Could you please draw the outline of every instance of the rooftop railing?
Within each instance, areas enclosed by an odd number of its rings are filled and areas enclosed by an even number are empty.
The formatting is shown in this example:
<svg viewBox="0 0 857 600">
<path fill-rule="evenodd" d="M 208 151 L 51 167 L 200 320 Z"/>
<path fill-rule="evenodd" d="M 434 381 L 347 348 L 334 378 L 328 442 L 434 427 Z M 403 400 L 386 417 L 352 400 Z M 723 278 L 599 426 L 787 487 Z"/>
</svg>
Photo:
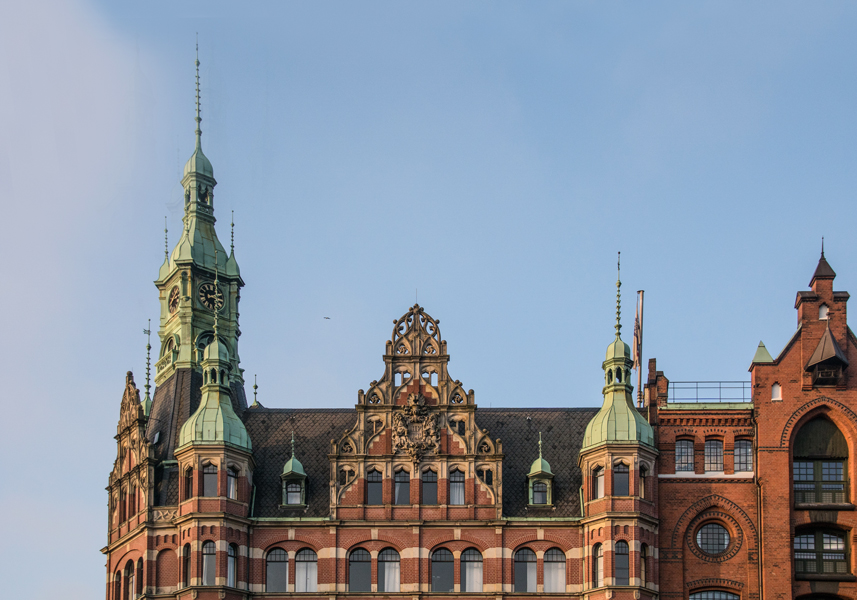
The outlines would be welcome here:
<svg viewBox="0 0 857 600">
<path fill-rule="evenodd" d="M 725 403 L 752 402 L 752 394 L 751 381 L 700 381 L 694 382 L 670 381 L 668 391 L 668 403 L 712 403 L 721 402 Z"/>
</svg>

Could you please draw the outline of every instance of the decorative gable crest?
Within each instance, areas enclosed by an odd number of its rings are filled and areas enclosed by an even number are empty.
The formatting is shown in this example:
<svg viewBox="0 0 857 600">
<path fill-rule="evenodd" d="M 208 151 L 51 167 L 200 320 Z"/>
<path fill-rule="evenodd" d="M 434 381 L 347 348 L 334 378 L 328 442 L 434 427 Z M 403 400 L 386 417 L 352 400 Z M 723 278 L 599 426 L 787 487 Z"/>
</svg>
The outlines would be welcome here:
<svg viewBox="0 0 857 600">
<path fill-rule="evenodd" d="M 122 431 L 136 422 L 145 419 L 142 405 L 140 401 L 140 394 L 138 389 L 135 384 L 132 371 L 128 371 L 126 375 L 126 383 L 121 404 L 118 431 Z"/>
<path fill-rule="evenodd" d="M 401 412 L 395 412 L 393 419 L 393 448 L 395 452 L 403 451 L 408 454 L 414 463 L 418 463 L 427 452 L 437 452 L 439 445 L 437 415 L 430 412 L 422 395 L 411 393 L 408 398 L 408 402 Z"/>
</svg>

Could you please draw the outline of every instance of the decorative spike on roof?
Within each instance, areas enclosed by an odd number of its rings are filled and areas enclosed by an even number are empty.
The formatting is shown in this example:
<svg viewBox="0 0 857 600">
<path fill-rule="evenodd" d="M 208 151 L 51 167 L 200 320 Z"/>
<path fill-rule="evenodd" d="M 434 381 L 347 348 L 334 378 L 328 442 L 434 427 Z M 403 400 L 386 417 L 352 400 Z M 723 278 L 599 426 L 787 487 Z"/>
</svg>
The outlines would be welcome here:
<svg viewBox="0 0 857 600">
<path fill-rule="evenodd" d="M 538 444 L 539 450 L 539 456 L 532 464 L 527 477 L 541 474 L 548 474 L 552 475 L 552 471 L 548 462 L 543 458 L 542 451 L 542 433 L 539 431 L 539 440 Z"/>
<path fill-rule="evenodd" d="M 823 237 L 822 239 L 822 249 L 820 258 L 809 285 L 811 287 L 816 279 L 834 279 L 837 275 L 825 258 L 823 246 Z"/>
<path fill-rule="evenodd" d="M 211 163 L 204 154 L 201 147 L 201 112 L 199 68 L 200 64 L 198 53 L 198 41 L 196 47 L 196 58 L 195 62 L 196 70 L 196 128 L 195 132 L 196 140 L 195 150 L 185 166 L 184 171 L 185 176 L 191 173 L 201 174 L 208 177 L 213 178 L 213 168 Z"/>
<path fill-rule="evenodd" d="M 304 468 L 301 462 L 296 458 L 295 447 L 295 437 L 294 432 L 292 432 L 291 445 L 291 457 L 285 464 L 283 470 L 283 475 L 290 475 L 290 474 L 306 476 Z"/>
<path fill-rule="evenodd" d="M 773 363 L 774 359 L 766 348 L 762 341 L 760 341 L 753 358 L 752 363 L 755 364 Z"/>
</svg>

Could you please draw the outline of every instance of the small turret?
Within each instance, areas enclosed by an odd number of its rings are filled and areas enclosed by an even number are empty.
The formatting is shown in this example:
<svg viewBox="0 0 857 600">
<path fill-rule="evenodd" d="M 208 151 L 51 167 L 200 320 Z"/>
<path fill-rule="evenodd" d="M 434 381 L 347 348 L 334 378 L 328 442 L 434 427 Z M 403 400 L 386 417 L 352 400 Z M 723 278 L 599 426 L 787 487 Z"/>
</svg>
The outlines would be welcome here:
<svg viewBox="0 0 857 600">
<path fill-rule="evenodd" d="M 608 347 L 602 368 L 605 372 L 604 400 L 601 408 L 586 427 L 583 444 L 583 449 L 605 443 L 617 443 L 640 442 L 653 447 L 654 443 L 653 430 L 645 418 L 633 405 L 633 387 L 631 383 L 631 370 L 633 366 L 630 347 L 622 341 L 620 336 L 621 324 L 621 298 L 620 294 L 621 280 L 617 279 L 616 337 Z"/>
</svg>

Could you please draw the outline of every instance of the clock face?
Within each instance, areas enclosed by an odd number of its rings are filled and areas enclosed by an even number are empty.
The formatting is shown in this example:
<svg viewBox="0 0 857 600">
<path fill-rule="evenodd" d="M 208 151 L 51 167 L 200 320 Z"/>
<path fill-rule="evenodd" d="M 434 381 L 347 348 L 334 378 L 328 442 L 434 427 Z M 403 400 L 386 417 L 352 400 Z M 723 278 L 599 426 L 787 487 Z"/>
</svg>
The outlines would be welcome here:
<svg viewBox="0 0 857 600">
<path fill-rule="evenodd" d="M 176 312 L 178 307 L 180 294 L 179 293 L 179 289 L 176 285 L 171 291 L 169 295 L 168 302 L 168 309 L 171 314 Z"/>
<path fill-rule="evenodd" d="M 216 288 L 213 282 L 207 282 L 199 286 L 199 300 L 201 304 L 210 310 L 221 310 L 224 305 L 224 297 L 222 291 L 218 288 Z"/>
</svg>

